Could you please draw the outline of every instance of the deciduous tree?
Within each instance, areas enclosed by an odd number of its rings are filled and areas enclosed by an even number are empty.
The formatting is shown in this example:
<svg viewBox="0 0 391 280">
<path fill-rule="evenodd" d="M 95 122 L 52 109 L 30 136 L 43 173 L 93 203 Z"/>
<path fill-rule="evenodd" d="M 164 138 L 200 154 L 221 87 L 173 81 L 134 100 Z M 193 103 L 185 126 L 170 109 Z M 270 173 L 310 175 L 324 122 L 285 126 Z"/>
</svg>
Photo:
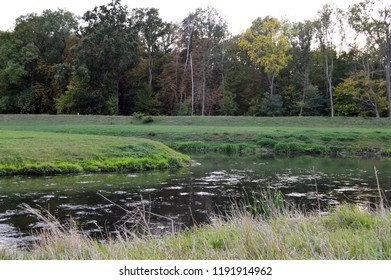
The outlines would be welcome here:
<svg viewBox="0 0 391 280">
<path fill-rule="evenodd" d="M 335 41 L 337 36 L 338 28 L 342 22 L 338 19 L 341 12 L 337 7 L 326 4 L 318 13 L 318 17 L 315 23 L 316 29 L 317 30 L 316 34 L 320 48 L 324 61 L 324 69 L 325 77 L 327 84 L 327 89 L 329 97 L 330 107 L 330 114 L 333 118 L 335 114 L 334 106 L 333 87 L 333 77 L 335 65 L 336 51 Z"/>
<path fill-rule="evenodd" d="M 377 51 L 381 54 L 384 67 L 386 85 L 386 89 L 388 101 L 388 117 L 391 117 L 391 4 L 387 4 L 382 1 L 366 0 L 351 6 L 349 10 L 349 22 L 351 25 L 357 32 L 365 35 L 367 39 L 366 44 L 368 50 L 372 49 Z"/>
<path fill-rule="evenodd" d="M 103 114 L 115 114 L 120 113 L 121 103 L 122 97 L 124 93 L 121 89 L 121 83 L 126 71 L 131 67 L 135 65 L 138 59 L 137 29 L 133 26 L 127 6 L 123 6 L 120 0 L 114 0 L 107 5 L 96 7 L 91 11 L 86 12 L 83 17 L 84 24 L 81 25 L 80 32 L 81 39 L 76 51 L 77 55 L 74 73 L 77 77 L 75 86 L 73 90 L 75 94 L 91 94 L 95 92 L 97 100 L 104 100 L 104 104 L 96 104 L 96 110 L 90 108 L 93 112 Z M 94 106 L 92 102 L 88 106 Z"/>
<path fill-rule="evenodd" d="M 287 36 L 284 34 L 283 24 L 277 19 L 269 16 L 264 18 L 259 18 L 253 21 L 252 25 L 242 36 L 240 44 L 247 52 L 252 62 L 259 66 L 261 66 L 267 74 L 270 88 L 270 96 L 273 96 L 275 89 L 275 80 L 281 71 L 283 69 L 287 66 L 291 57 L 288 52 L 290 47 Z"/>
</svg>

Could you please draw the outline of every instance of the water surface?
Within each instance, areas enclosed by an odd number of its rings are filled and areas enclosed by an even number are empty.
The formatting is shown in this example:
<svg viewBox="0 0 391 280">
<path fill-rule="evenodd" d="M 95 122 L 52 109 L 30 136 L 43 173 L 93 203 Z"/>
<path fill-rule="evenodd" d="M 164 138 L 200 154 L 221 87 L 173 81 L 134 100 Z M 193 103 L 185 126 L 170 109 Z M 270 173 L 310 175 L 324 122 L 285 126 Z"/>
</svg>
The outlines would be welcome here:
<svg viewBox="0 0 391 280">
<path fill-rule="evenodd" d="M 0 179 L 0 244 L 13 244 L 30 240 L 32 231 L 41 229 L 44 225 L 41 221 L 27 213 L 21 206 L 24 202 L 34 208 L 47 210 L 64 223 L 72 219 L 76 220 L 81 230 L 91 234 L 113 231 L 123 226 L 133 228 L 139 221 L 140 213 L 144 213 L 150 229 L 155 234 L 171 231 L 173 227 L 190 227 L 195 224 L 207 222 L 211 214 L 223 213 L 233 205 L 243 203 L 243 196 L 248 196 L 262 188 L 277 189 L 283 192 L 286 199 L 307 210 L 319 209 L 319 205 L 324 210 L 344 202 L 354 203 L 365 206 L 377 205 L 379 198 L 374 168 L 378 169 L 381 189 L 387 200 L 391 202 L 391 159 L 355 158 L 330 158 L 305 156 L 289 158 L 270 158 L 209 155 L 205 156 L 193 156 L 194 162 L 190 168 L 177 171 L 154 171 L 142 173 L 110 174 L 92 174 L 40 177 L 16 177 Z"/>
</svg>

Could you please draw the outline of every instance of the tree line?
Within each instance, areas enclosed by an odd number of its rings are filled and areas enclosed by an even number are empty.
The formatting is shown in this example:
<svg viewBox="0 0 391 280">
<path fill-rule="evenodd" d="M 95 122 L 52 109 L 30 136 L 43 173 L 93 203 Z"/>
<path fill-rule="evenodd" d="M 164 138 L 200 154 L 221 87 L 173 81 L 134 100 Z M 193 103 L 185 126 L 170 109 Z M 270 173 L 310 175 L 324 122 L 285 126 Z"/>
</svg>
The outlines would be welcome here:
<svg viewBox="0 0 391 280">
<path fill-rule="evenodd" d="M 345 11 L 333 5 L 325 5 L 317 14 L 315 19 L 293 22 L 268 16 L 255 19 L 252 24 L 243 34 L 233 36 L 228 33 L 228 24 L 215 8 L 210 7 L 197 9 L 189 14 L 179 23 L 164 22 L 156 8 L 143 8 L 130 10 L 118 0 L 113 0 L 106 5 L 98 6 L 78 18 L 70 12 L 59 9 L 55 11 L 45 10 L 41 15 L 29 14 L 17 18 L 13 31 L 0 31 L 0 113 L 61 114 L 81 114 L 130 115 L 137 112 L 153 115 L 203 115 L 299 116 L 356 116 L 391 117 L 391 51 L 390 44 L 391 6 L 378 1 L 366 0 L 351 6 Z"/>
</svg>

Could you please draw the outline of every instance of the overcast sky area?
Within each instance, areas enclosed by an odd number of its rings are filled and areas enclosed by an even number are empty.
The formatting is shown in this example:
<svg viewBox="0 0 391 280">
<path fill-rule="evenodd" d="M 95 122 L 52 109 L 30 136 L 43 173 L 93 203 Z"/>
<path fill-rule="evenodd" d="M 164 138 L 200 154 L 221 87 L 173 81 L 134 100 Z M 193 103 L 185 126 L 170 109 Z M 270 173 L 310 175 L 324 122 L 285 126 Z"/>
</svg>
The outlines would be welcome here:
<svg viewBox="0 0 391 280">
<path fill-rule="evenodd" d="M 160 13 L 161 18 L 165 21 L 178 22 L 185 18 L 189 13 L 195 11 L 196 8 L 204 8 L 208 6 L 215 7 L 226 20 L 229 25 L 229 29 L 232 34 L 239 34 L 246 30 L 251 24 L 254 19 L 270 15 L 280 19 L 285 18 L 291 21 L 297 21 L 310 20 L 314 19 L 317 13 L 326 3 L 335 4 L 339 7 L 345 9 L 352 4 L 360 2 L 360 0 L 253 0 L 184 0 L 180 1 L 176 0 L 122 0 L 122 5 L 127 5 L 130 9 L 137 8 L 151 7 L 158 8 Z M 12 30 L 17 17 L 34 12 L 38 14 L 47 9 L 55 10 L 59 8 L 69 11 L 79 16 L 83 15 L 86 11 L 91 10 L 96 6 L 108 4 L 111 0 L 37 0 L 33 1 L 21 0 L 12 0 L 5 3 L 0 11 L 0 30 Z"/>
</svg>

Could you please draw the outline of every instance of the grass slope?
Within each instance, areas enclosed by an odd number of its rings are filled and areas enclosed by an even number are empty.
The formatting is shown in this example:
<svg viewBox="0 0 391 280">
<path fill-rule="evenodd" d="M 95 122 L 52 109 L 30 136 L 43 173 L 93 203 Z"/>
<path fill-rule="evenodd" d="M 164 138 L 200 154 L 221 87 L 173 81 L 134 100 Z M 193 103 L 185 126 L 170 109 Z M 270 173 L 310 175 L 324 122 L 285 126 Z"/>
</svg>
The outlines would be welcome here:
<svg viewBox="0 0 391 280">
<path fill-rule="evenodd" d="M 391 119 L 361 118 L 294 117 L 268 118 L 242 117 L 153 117 L 153 122 L 145 123 L 132 117 L 108 116 L 48 116 L 44 115 L 34 116 L 12 115 L 1 115 L 0 120 L 0 130 L 39 131 L 62 133 L 135 137 L 147 138 L 165 143 L 173 149 L 185 152 L 221 151 L 228 152 L 296 154 L 366 155 L 366 154 L 391 156 Z"/>
<path fill-rule="evenodd" d="M 33 175 L 88 172 L 110 172 L 130 170 L 142 170 L 158 168 L 178 167 L 186 161 L 189 160 L 187 156 L 182 155 L 162 144 L 154 141 L 129 137 L 86 135 L 44 132 L 30 131 L 20 131 L 0 130 L 0 175 L 20 175 L 33 174 Z"/>
</svg>

